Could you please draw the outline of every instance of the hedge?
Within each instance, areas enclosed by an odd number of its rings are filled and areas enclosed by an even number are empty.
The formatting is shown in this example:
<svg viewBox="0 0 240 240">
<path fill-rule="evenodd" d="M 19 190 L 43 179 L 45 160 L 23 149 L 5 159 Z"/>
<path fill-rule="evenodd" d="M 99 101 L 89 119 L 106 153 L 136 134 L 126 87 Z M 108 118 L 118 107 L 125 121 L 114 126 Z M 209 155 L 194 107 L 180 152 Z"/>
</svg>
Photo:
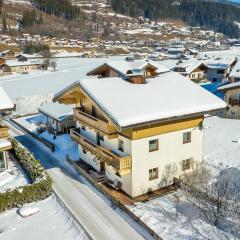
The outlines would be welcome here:
<svg viewBox="0 0 240 240">
<path fill-rule="evenodd" d="M 30 203 L 42 200 L 46 198 L 51 195 L 52 191 L 52 181 L 50 177 L 46 171 L 42 166 L 38 160 L 36 160 L 34 156 L 24 147 L 16 140 L 12 138 L 9 138 L 11 143 L 16 157 L 22 167 L 25 171 L 29 178 L 30 178 L 31 184 L 20 187 L 18 187 L 13 190 L 8 190 L 4 193 L 0 193 L 0 212 L 2 212 L 13 208 L 20 207 L 27 203 Z"/>
</svg>

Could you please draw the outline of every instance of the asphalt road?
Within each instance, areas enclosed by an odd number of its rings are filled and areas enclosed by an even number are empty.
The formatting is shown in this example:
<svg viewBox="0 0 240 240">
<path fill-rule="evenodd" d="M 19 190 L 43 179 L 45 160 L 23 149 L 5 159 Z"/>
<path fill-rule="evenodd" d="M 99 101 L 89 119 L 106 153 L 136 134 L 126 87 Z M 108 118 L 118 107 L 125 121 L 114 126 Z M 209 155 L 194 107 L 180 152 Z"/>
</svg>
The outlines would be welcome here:
<svg viewBox="0 0 240 240">
<path fill-rule="evenodd" d="M 90 239 L 103 240 L 132 240 L 151 239 L 150 235 L 138 225 L 127 218 L 120 214 L 105 201 L 87 184 L 83 180 L 71 167 L 61 163 L 60 161 L 53 156 L 50 150 L 34 139 L 12 124 L 8 122 L 10 129 L 10 133 L 14 136 L 35 155 L 35 157 L 41 161 L 42 165 L 46 168 L 53 180 L 53 188 L 55 192 L 64 204 L 82 226 L 88 234 Z"/>
</svg>

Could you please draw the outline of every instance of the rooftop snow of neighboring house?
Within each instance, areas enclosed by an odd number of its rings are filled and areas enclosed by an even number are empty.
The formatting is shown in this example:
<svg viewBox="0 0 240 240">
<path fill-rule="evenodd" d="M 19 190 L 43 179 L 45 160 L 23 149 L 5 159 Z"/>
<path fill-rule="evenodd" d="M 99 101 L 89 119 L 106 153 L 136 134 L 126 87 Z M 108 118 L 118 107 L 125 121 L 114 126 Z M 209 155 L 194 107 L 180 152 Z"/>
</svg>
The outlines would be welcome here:
<svg viewBox="0 0 240 240">
<path fill-rule="evenodd" d="M 46 115 L 51 117 L 52 118 L 61 122 L 73 115 L 73 106 L 71 105 L 67 105 L 56 103 L 49 103 L 44 105 L 40 107 L 39 108 L 39 112 L 40 112 Z"/>
<path fill-rule="evenodd" d="M 3 65 L 6 65 L 10 67 L 21 66 L 37 65 L 41 65 L 42 64 L 41 61 L 33 60 L 35 61 L 27 61 L 23 62 L 15 60 L 10 60 L 6 61 Z"/>
<path fill-rule="evenodd" d="M 232 64 L 233 64 L 236 59 L 234 58 L 219 58 L 221 57 L 218 58 L 208 59 L 203 62 L 209 67 L 207 68 L 214 69 L 221 69 L 225 70 L 226 69 Z"/>
<path fill-rule="evenodd" d="M 240 78 L 240 62 L 238 59 L 238 61 L 234 67 L 233 68 L 229 76 L 231 78 Z"/>
<path fill-rule="evenodd" d="M 182 68 L 186 69 L 186 71 L 181 73 L 189 74 L 193 71 L 200 66 L 204 64 L 205 65 L 204 63 L 200 61 L 196 61 L 195 59 L 195 61 L 191 59 L 192 60 L 184 61 L 183 62 L 179 64 L 177 63 L 175 66 L 175 68 Z"/>
<path fill-rule="evenodd" d="M 0 87 L 0 111 L 5 110 L 9 110 L 14 108 L 14 105 L 12 101 L 1 86 Z"/>
<path fill-rule="evenodd" d="M 218 91 L 225 91 L 230 89 L 239 88 L 240 88 L 240 82 L 236 82 L 232 83 L 226 84 L 217 88 Z"/>
<path fill-rule="evenodd" d="M 54 101 L 60 96 L 74 87 L 79 85 L 85 94 L 89 95 L 108 116 L 120 127 L 127 127 L 133 125 L 155 121 L 174 119 L 191 116 L 194 114 L 200 114 L 219 109 L 222 109 L 226 107 L 226 103 L 204 89 L 177 73 L 173 72 L 166 72 L 155 78 L 148 79 L 146 84 L 133 84 L 120 78 L 93 78 L 83 79 L 72 84 L 55 95 Z"/>
<path fill-rule="evenodd" d="M 103 66 L 106 65 L 119 72 L 124 75 L 127 75 L 127 72 L 130 70 L 139 69 L 143 69 L 149 64 L 156 68 L 158 73 L 168 72 L 169 70 L 164 66 L 154 62 L 150 60 L 142 60 L 130 62 L 126 61 L 122 61 L 121 60 L 117 61 L 109 61 L 104 64 L 101 65 L 96 68 L 88 73 L 87 75 L 90 75 L 98 69 Z"/>
</svg>

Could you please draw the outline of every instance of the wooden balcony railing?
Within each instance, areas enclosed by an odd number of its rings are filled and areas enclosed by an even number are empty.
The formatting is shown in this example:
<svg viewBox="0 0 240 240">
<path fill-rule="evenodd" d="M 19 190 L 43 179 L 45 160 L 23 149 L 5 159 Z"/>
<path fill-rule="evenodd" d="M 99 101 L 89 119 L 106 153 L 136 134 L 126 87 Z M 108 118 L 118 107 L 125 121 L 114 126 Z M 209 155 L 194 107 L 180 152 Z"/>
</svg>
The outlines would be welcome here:
<svg viewBox="0 0 240 240">
<path fill-rule="evenodd" d="M 80 108 L 75 108 L 74 111 L 74 115 L 73 115 L 75 119 L 86 124 L 87 125 L 96 129 L 106 134 L 113 134 L 117 133 L 117 130 L 107 122 L 106 122 L 91 115 L 85 112 Z"/>
<path fill-rule="evenodd" d="M 240 106 L 240 99 L 235 98 L 237 99 L 233 98 L 229 98 L 229 104 L 232 106 L 236 106 L 234 105 Z"/>
<path fill-rule="evenodd" d="M 9 136 L 9 132 L 7 131 L 9 131 L 8 127 L 4 126 L 5 125 L 0 124 L 0 138 L 7 138 Z"/>
<path fill-rule="evenodd" d="M 97 157 L 103 161 L 106 162 L 122 173 L 127 173 L 131 172 L 132 163 L 131 160 L 131 156 L 127 156 L 121 157 L 107 149 L 103 147 L 96 144 L 82 136 L 80 132 L 82 130 L 78 129 L 80 128 L 70 129 L 70 134 L 72 139 L 79 144 L 84 148 L 89 151 Z"/>
</svg>

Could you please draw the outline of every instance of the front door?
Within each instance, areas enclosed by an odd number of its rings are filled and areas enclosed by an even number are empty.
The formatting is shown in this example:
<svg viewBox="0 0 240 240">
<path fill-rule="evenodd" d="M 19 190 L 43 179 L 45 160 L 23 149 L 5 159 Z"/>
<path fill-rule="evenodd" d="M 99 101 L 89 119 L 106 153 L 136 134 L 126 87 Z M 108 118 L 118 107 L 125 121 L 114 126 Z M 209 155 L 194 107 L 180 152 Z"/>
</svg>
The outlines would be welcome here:
<svg viewBox="0 0 240 240">
<path fill-rule="evenodd" d="M 105 170 L 105 162 L 101 161 L 100 162 L 100 168 L 101 172 L 103 172 L 104 174 Z"/>
<path fill-rule="evenodd" d="M 100 145 L 100 140 L 101 142 L 100 138 L 100 134 L 98 132 L 96 136 L 97 138 L 97 145 L 101 146 Z"/>
</svg>

